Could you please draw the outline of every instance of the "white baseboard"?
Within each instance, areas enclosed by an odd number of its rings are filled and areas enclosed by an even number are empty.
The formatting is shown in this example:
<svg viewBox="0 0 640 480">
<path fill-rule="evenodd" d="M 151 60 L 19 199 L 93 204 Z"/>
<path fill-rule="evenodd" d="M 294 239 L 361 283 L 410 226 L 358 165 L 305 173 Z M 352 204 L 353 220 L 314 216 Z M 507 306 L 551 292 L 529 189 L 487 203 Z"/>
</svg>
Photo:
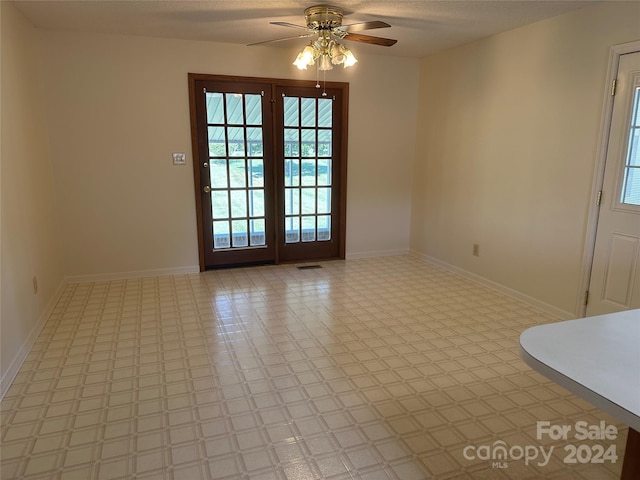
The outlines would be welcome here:
<svg viewBox="0 0 640 480">
<path fill-rule="evenodd" d="M 346 253 L 346 259 L 352 259 L 369 258 L 376 257 L 399 256 L 406 255 L 410 254 L 409 249 L 396 249 L 392 250 L 383 250 L 363 252 Z"/>
<path fill-rule="evenodd" d="M 486 287 L 504 294 L 540 310 L 560 320 L 576 319 L 575 314 L 564 310 L 508 287 L 473 273 L 417 251 L 410 250 L 409 254 L 414 257 L 472 281 Z"/>
<path fill-rule="evenodd" d="M 65 276 L 65 282 L 69 284 L 80 283 L 91 283 L 105 281 L 121 280 L 139 278 L 192 274 L 201 272 L 199 266 L 189 266 L 185 267 L 181 267 L 135 271 L 119 272 L 99 274 Z"/>
<path fill-rule="evenodd" d="M 0 379 L 0 401 L 4 397 L 13 382 L 26 358 L 37 339 L 44 326 L 52 313 L 66 286 L 66 283 L 63 279 L 58 286 L 55 292 L 51 297 L 25 341 L 20 348 L 17 354 L 12 361 L 9 367 Z"/>
</svg>

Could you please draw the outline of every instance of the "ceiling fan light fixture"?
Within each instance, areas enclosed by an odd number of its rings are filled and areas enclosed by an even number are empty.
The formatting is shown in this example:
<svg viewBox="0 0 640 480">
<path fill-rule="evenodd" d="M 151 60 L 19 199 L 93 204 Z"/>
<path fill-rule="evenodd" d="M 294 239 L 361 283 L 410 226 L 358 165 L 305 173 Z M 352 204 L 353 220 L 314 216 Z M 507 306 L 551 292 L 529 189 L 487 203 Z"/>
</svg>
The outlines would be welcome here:
<svg viewBox="0 0 640 480">
<path fill-rule="evenodd" d="M 271 24 L 304 30 L 305 34 L 284 38 L 253 43 L 248 45 L 256 45 L 287 40 L 296 38 L 315 37 L 302 51 L 298 53 L 293 63 L 298 69 L 306 70 L 309 65 L 317 65 L 317 70 L 331 70 L 334 65 L 341 65 L 345 68 L 355 65 L 358 61 L 350 50 L 338 42 L 344 39 L 376 45 L 389 47 L 395 44 L 398 40 L 354 33 L 364 30 L 386 28 L 391 27 L 388 23 L 377 20 L 346 25 L 342 24 L 344 14 L 341 8 L 327 5 L 319 5 L 306 8 L 304 12 L 306 27 L 286 22 L 270 22 Z"/>
<path fill-rule="evenodd" d="M 293 63 L 298 69 L 306 70 L 309 65 L 313 65 L 318 61 L 318 70 L 323 71 L 331 70 L 334 65 L 341 65 L 345 68 L 352 66 L 358 61 L 351 51 L 343 45 L 333 40 L 329 41 L 324 37 L 322 37 L 304 48 L 297 56 Z"/>
</svg>

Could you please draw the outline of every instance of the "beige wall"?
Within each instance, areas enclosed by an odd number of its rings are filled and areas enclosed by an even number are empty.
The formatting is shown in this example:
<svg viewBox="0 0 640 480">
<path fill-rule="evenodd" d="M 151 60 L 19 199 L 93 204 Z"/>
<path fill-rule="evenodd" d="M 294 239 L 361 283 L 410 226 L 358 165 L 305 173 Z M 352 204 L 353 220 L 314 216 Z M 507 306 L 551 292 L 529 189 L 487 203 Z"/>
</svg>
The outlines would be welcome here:
<svg viewBox="0 0 640 480">
<path fill-rule="evenodd" d="M 514 30 L 426 58 L 421 63 L 417 156 L 413 189 L 411 233 L 411 249 L 417 253 L 515 290 L 565 312 L 573 313 L 577 304 L 589 200 L 593 174 L 609 48 L 613 45 L 640 39 L 640 3 L 635 2 L 601 4 Z M 473 243 L 480 244 L 480 257 L 471 256 Z"/>
<path fill-rule="evenodd" d="M 0 394 L 4 392 L 43 323 L 62 283 L 63 276 L 52 173 L 48 144 L 48 131 L 44 109 L 44 95 L 39 80 L 38 57 L 38 40 L 36 31 L 9 2 L 0 2 L 2 47 L 1 120 L 1 270 L 0 371 L 2 379 Z M 32 280 L 35 275 L 38 280 L 38 294 L 34 294 Z"/>
<path fill-rule="evenodd" d="M 65 273 L 72 277 L 155 270 L 176 271 L 198 265 L 187 81 L 187 72 L 315 80 L 315 71 L 299 72 L 290 63 L 296 51 L 280 48 L 252 47 L 177 40 L 42 31 L 42 76 L 46 85 L 51 146 L 64 231 Z M 419 60 L 360 55 L 360 63 L 351 70 L 335 69 L 327 74 L 327 80 L 350 82 L 347 255 L 354 256 L 378 252 L 408 252 L 409 240 L 411 168 L 415 152 L 416 99 L 418 88 Z M 188 152 L 188 166 L 172 166 L 171 152 Z"/>
</svg>

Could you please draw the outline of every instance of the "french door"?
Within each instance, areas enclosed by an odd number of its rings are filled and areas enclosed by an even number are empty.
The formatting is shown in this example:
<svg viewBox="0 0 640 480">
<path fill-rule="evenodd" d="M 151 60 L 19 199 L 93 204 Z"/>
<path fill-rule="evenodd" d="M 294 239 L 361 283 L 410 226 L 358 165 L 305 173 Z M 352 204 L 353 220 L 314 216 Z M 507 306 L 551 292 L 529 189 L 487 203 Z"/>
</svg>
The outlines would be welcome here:
<svg viewBox="0 0 640 480">
<path fill-rule="evenodd" d="M 344 258 L 345 228 L 346 126 L 347 84 L 328 84 L 322 91 L 309 82 L 229 77 L 189 74 L 194 168 L 200 261 L 201 270 L 224 266 L 335 258 Z"/>
<path fill-rule="evenodd" d="M 280 233 L 279 257 L 281 261 L 290 261 L 323 258 L 338 258 L 340 254 L 340 243 L 335 236 L 345 229 L 340 224 L 340 201 L 341 183 L 346 175 L 340 169 L 342 156 L 340 152 L 341 145 L 342 117 L 336 110 L 336 104 L 342 103 L 340 90 L 324 89 L 321 94 L 316 88 L 277 86 L 275 90 L 275 112 L 277 168 L 278 208 L 278 229 Z"/>
</svg>

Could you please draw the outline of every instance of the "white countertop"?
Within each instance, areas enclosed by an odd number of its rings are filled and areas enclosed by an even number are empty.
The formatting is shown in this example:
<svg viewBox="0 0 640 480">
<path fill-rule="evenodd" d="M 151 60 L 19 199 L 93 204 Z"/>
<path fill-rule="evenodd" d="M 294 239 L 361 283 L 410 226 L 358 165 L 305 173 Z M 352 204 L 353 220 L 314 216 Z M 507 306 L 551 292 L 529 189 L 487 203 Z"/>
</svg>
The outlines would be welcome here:
<svg viewBox="0 0 640 480">
<path fill-rule="evenodd" d="M 532 368 L 636 430 L 640 432 L 640 309 L 604 315 L 535 326 L 524 331 L 520 337 L 521 357 Z"/>
</svg>

